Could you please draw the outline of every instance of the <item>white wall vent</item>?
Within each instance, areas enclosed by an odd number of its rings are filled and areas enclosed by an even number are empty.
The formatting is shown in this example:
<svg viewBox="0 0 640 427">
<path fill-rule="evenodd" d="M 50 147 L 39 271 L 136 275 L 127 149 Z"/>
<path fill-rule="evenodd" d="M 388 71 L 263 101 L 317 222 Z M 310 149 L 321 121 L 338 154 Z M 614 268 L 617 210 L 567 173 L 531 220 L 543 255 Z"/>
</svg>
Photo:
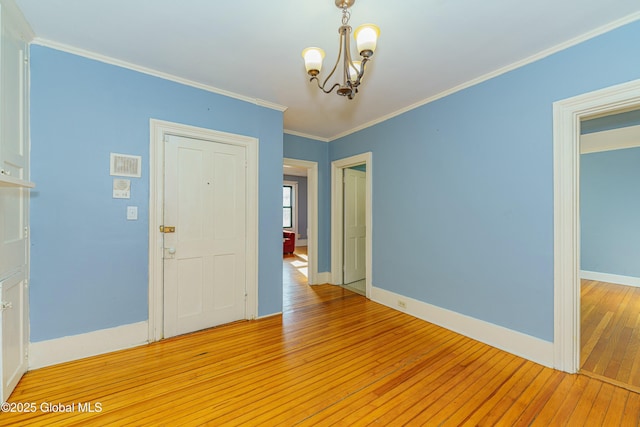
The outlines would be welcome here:
<svg viewBox="0 0 640 427">
<path fill-rule="evenodd" d="M 110 175 L 115 176 L 137 177 L 141 177 L 141 156 L 128 155 L 116 153 L 110 153 Z"/>
</svg>

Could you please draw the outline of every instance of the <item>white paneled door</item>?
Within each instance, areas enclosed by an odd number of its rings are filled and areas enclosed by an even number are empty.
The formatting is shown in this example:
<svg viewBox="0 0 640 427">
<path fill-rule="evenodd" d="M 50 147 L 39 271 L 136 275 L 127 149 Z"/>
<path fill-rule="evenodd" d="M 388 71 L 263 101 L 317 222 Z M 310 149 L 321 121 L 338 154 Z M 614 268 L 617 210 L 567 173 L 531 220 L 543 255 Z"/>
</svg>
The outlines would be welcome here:
<svg viewBox="0 0 640 427">
<path fill-rule="evenodd" d="M 352 169 L 344 169 L 344 280 L 344 285 L 365 279 L 366 269 L 366 256 L 365 252 L 366 242 L 365 188 L 366 180 L 366 172 Z"/>
<path fill-rule="evenodd" d="M 29 256 L 29 190 L 25 186 L 29 180 L 28 107 L 28 66 L 26 62 L 28 49 L 28 43 L 21 38 L 21 32 L 15 25 L 11 11 L 2 6 L 1 33 L 0 90 L 0 182 L 0 361 L 1 368 L 0 377 L 2 384 L 0 392 L 0 402 L 5 402 L 28 367 L 29 324 L 28 303 Z"/>
<path fill-rule="evenodd" d="M 164 337 L 170 337 L 246 318 L 246 268 L 246 148 L 242 146 L 168 135 L 165 140 L 164 273 Z M 168 232 L 167 227 L 175 227 L 174 232 Z"/>
</svg>

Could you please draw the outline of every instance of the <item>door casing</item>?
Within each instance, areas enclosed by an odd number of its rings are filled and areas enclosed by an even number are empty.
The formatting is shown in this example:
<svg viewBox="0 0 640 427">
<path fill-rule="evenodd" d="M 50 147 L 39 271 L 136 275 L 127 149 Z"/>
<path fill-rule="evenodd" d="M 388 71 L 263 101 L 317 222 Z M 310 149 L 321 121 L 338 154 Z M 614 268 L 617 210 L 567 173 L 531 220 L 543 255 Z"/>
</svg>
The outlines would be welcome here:
<svg viewBox="0 0 640 427">
<path fill-rule="evenodd" d="M 164 294 L 163 271 L 163 236 L 159 229 L 163 222 L 164 198 L 164 141 L 166 134 L 244 146 L 247 154 L 246 239 L 246 288 L 247 294 L 245 312 L 248 319 L 256 319 L 258 312 L 258 157 L 259 142 L 256 138 L 176 123 L 150 119 L 150 175 L 149 252 L 149 342 L 163 339 Z"/>
</svg>

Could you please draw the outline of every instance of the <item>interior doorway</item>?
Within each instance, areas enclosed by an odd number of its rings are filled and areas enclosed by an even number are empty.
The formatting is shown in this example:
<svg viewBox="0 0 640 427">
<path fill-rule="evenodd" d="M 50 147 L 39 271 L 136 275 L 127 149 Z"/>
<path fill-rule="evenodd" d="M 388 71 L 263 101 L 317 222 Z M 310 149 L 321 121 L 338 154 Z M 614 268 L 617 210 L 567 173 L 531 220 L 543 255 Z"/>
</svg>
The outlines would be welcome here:
<svg viewBox="0 0 640 427">
<path fill-rule="evenodd" d="M 575 374 L 580 368 L 581 333 L 580 328 L 581 315 L 580 310 L 580 180 L 580 125 L 581 121 L 640 108 L 640 80 L 626 83 L 555 102 L 553 106 L 554 128 L 553 148 L 554 156 L 554 344 L 554 368 Z"/>
<path fill-rule="evenodd" d="M 332 284 L 354 286 L 353 290 L 371 299 L 372 287 L 372 171 L 372 153 L 368 152 L 332 162 L 332 182 L 331 259 Z M 345 194 L 350 196 L 345 200 Z"/>
<path fill-rule="evenodd" d="M 635 391 L 640 391 L 640 358 L 637 353 L 640 342 L 640 234 L 640 219 L 637 214 L 640 209 L 640 200 L 636 196 L 640 187 L 640 109 L 626 110 L 599 117 L 581 121 L 580 152 L 580 334 L 580 372 L 588 375 L 624 386 Z"/>
<path fill-rule="evenodd" d="M 300 218 L 297 218 L 296 241 L 300 243 L 300 237 L 304 238 L 301 246 L 306 247 L 302 252 L 298 250 L 306 260 L 305 270 L 307 277 L 307 282 L 311 285 L 323 283 L 318 272 L 318 162 L 287 158 L 283 158 L 283 181 L 288 180 L 296 179 L 296 177 L 304 177 L 306 184 L 306 197 L 304 201 L 306 204 L 306 226 L 300 226 Z M 300 182 L 298 182 L 298 194 L 301 193 Z"/>
</svg>

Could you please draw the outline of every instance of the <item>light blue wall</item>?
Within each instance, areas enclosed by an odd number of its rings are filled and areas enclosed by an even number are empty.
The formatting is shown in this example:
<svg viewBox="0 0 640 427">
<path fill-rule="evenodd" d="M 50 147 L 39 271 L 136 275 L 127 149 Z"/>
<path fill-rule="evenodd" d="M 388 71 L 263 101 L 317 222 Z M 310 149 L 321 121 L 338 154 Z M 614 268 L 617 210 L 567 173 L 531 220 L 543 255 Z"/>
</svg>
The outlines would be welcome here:
<svg viewBox="0 0 640 427">
<path fill-rule="evenodd" d="M 330 161 L 372 150 L 373 208 L 373 285 L 382 288 L 549 341 L 553 341 L 553 174 L 552 105 L 554 101 L 640 78 L 640 22 L 635 22 L 538 61 L 461 91 L 330 143 Z"/>
<path fill-rule="evenodd" d="M 297 228 L 297 234 L 300 235 L 300 239 L 307 239 L 307 224 L 308 217 L 307 200 L 308 196 L 307 187 L 308 185 L 306 177 L 290 175 L 283 175 L 283 180 L 288 181 L 292 181 L 297 183 L 297 198 L 294 202 L 296 209 L 295 216 L 296 214 Z"/>
<path fill-rule="evenodd" d="M 581 155 L 580 173 L 581 209 L 581 269 L 584 270 L 640 278 L 640 148 L 629 148 Z"/>
<path fill-rule="evenodd" d="M 329 144 L 324 142 L 287 134 L 284 135 L 283 149 L 284 157 L 300 160 L 318 162 L 318 272 L 330 272 L 330 217 L 331 213 L 330 206 L 331 201 L 330 190 L 331 181 L 329 157 Z"/>
<path fill-rule="evenodd" d="M 282 311 L 282 270 L 279 250 L 281 246 L 282 120 L 281 112 L 85 58 L 35 45 L 31 49 L 31 110 L 32 178 L 38 185 L 32 192 L 31 219 L 31 341 L 35 342 L 142 321 L 148 318 L 149 119 L 153 118 L 192 125 L 259 138 L 259 315 L 265 315 Z M 142 155 L 142 178 L 132 178 L 131 200 L 111 199 L 112 178 L 109 174 L 109 152 Z M 128 205 L 139 206 L 139 221 L 127 221 L 125 212 Z"/>
</svg>

